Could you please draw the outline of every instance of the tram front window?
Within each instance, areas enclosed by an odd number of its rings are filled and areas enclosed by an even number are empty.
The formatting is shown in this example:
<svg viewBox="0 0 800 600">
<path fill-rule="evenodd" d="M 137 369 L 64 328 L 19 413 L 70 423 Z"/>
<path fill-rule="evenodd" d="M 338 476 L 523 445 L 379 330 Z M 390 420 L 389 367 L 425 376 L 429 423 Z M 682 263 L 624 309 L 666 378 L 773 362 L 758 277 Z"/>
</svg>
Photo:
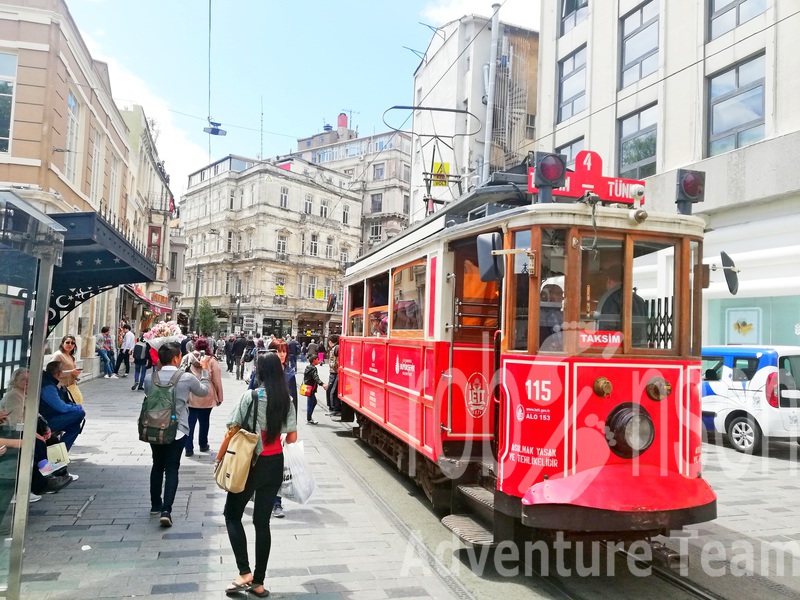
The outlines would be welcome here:
<svg viewBox="0 0 800 600">
<path fill-rule="evenodd" d="M 539 297 L 539 348 L 543 351 L 558 352 L 563 350 L 564 294 L 566 275 L 565 240 L 567 234 L 566 230 L 552 229 L 542 229 L 540 268 L 541 279 Z"/>
</svg>

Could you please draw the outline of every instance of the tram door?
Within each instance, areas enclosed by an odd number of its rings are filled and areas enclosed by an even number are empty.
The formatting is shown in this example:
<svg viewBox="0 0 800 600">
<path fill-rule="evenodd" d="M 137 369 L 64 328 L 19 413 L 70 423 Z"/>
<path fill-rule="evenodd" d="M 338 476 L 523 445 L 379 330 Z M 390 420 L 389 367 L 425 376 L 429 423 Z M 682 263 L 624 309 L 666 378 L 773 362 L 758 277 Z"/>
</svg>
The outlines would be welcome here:
<svg viewBox="0 0 800 600">
<path fill-rule="evenodd" d="M 475 237 L 451 245 L 454 255 L 453 276 L 451 282 L 453 294 L 450 334 L 449 369 L 451 376 L 448 396 L 447 429 L 451 437 L 460 438 L 466 441 L 489 442 L 493 437 L 494 412 L 490 390 L 494 368 L 494 332 L 500 328 L 501 287 L 499 281 L 485 282 L 480 280 Z M 480 443 L 474 447 L 477 452 L 484 445 Z"/>
</svg>

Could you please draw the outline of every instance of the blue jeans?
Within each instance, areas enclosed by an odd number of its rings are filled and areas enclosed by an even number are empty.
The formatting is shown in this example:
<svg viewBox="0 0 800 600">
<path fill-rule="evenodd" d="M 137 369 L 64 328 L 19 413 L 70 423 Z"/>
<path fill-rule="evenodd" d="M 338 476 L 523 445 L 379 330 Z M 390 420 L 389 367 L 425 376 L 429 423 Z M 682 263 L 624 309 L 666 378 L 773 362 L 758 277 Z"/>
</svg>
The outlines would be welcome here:
<svg viewBox="0 0 800 600">
<path fill-rule="evenodd" d="M 198 440 L 200 448 L 204 448 L 208 447 L 208 437 L 210 416 L 212 408 L 197 408 L 189 407 L 189 427 L 190 431 L 189 435 L 184 438 L 185 441 L 184 446 L 186 451 L 193 451 L 193 443 L 195 427 L 199 420 L 200 425 L 199 429 Z"/>
<path fill-rule="evenodd" d="M 145 362 L 140 364 L 134 362 L 135 372 L 135 376 L 134 380 L 136 384 L 137 383 L 139 388 L 144 388 L 144 383 L 145 377 L 148 370 Z"/>
<path fill-rule="evenodd" d="M 82 425 L 85 418 L 85 413 L 82 409 L 81 411 L 72 411 L 64 413 L 59 413 L 48 419 L 49 426 L 52 432 L 64 431 L 60 441 L 65 443 L 67 450 L 70 450 L 76 439 L 82 430 Z"/>
<path fill-rule="evenodd" d="M 105 375 L 109 375 L 113 374 L 113 368 L 111 364 L 111 360 L 106 349 L 99 349 L 98 352 L 100 357 L 103 370 Z"/>
<path fill-rule="evenodd" d="M 156 508 L 160 507 L 161 511 L 171 512 L 179 481 L 178 475 L 184 442 L 184 439 L 178 439 L 170 444 L 151 444 L 153 463 L 150 478 L 151 507 Z M 162 497 L 162 483 L 163 485 L 163 500 Z"/>
</svg>

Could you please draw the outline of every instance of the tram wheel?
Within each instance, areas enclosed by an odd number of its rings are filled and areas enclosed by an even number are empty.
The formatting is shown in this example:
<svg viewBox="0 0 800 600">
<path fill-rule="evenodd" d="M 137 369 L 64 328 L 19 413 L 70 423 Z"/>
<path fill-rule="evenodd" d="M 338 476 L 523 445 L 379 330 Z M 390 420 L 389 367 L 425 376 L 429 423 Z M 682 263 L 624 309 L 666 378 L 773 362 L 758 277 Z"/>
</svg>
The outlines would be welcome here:
<svg viewBox="0 0 800 600">
<path fill-rule="evenodd" d="M 737 451 L 748 454 L 752 454 L 760 452 L 763 436 L 759 426 L 751 416 L 741 416 L 735 418 L 728 424 L 727 435 L 729 441 Z"/>
</svg>

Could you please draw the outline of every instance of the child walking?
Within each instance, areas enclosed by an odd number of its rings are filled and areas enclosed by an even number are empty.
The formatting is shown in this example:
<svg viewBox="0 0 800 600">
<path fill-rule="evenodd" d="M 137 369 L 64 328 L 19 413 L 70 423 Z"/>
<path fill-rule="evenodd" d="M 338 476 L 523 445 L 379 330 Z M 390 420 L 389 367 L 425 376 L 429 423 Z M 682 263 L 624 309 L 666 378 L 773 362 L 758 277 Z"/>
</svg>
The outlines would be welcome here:
<svg viewBox="0 0 800 600">
<path fill-rule="evenodd" d="M 307 423 L 314 425 L 319 423 L 313 419 L 313 412 L 317 404 L 316 393 L 319 386 L 326 390 L 328 386 L 320 379 L 317 367 L 319 360 L 318 355 L 308 355 L 309 363 L 304 372 L 303 381 L 307 389 L 310 389 L 310 394 L 308 394 L 307 407 Z"/>
</svg>

